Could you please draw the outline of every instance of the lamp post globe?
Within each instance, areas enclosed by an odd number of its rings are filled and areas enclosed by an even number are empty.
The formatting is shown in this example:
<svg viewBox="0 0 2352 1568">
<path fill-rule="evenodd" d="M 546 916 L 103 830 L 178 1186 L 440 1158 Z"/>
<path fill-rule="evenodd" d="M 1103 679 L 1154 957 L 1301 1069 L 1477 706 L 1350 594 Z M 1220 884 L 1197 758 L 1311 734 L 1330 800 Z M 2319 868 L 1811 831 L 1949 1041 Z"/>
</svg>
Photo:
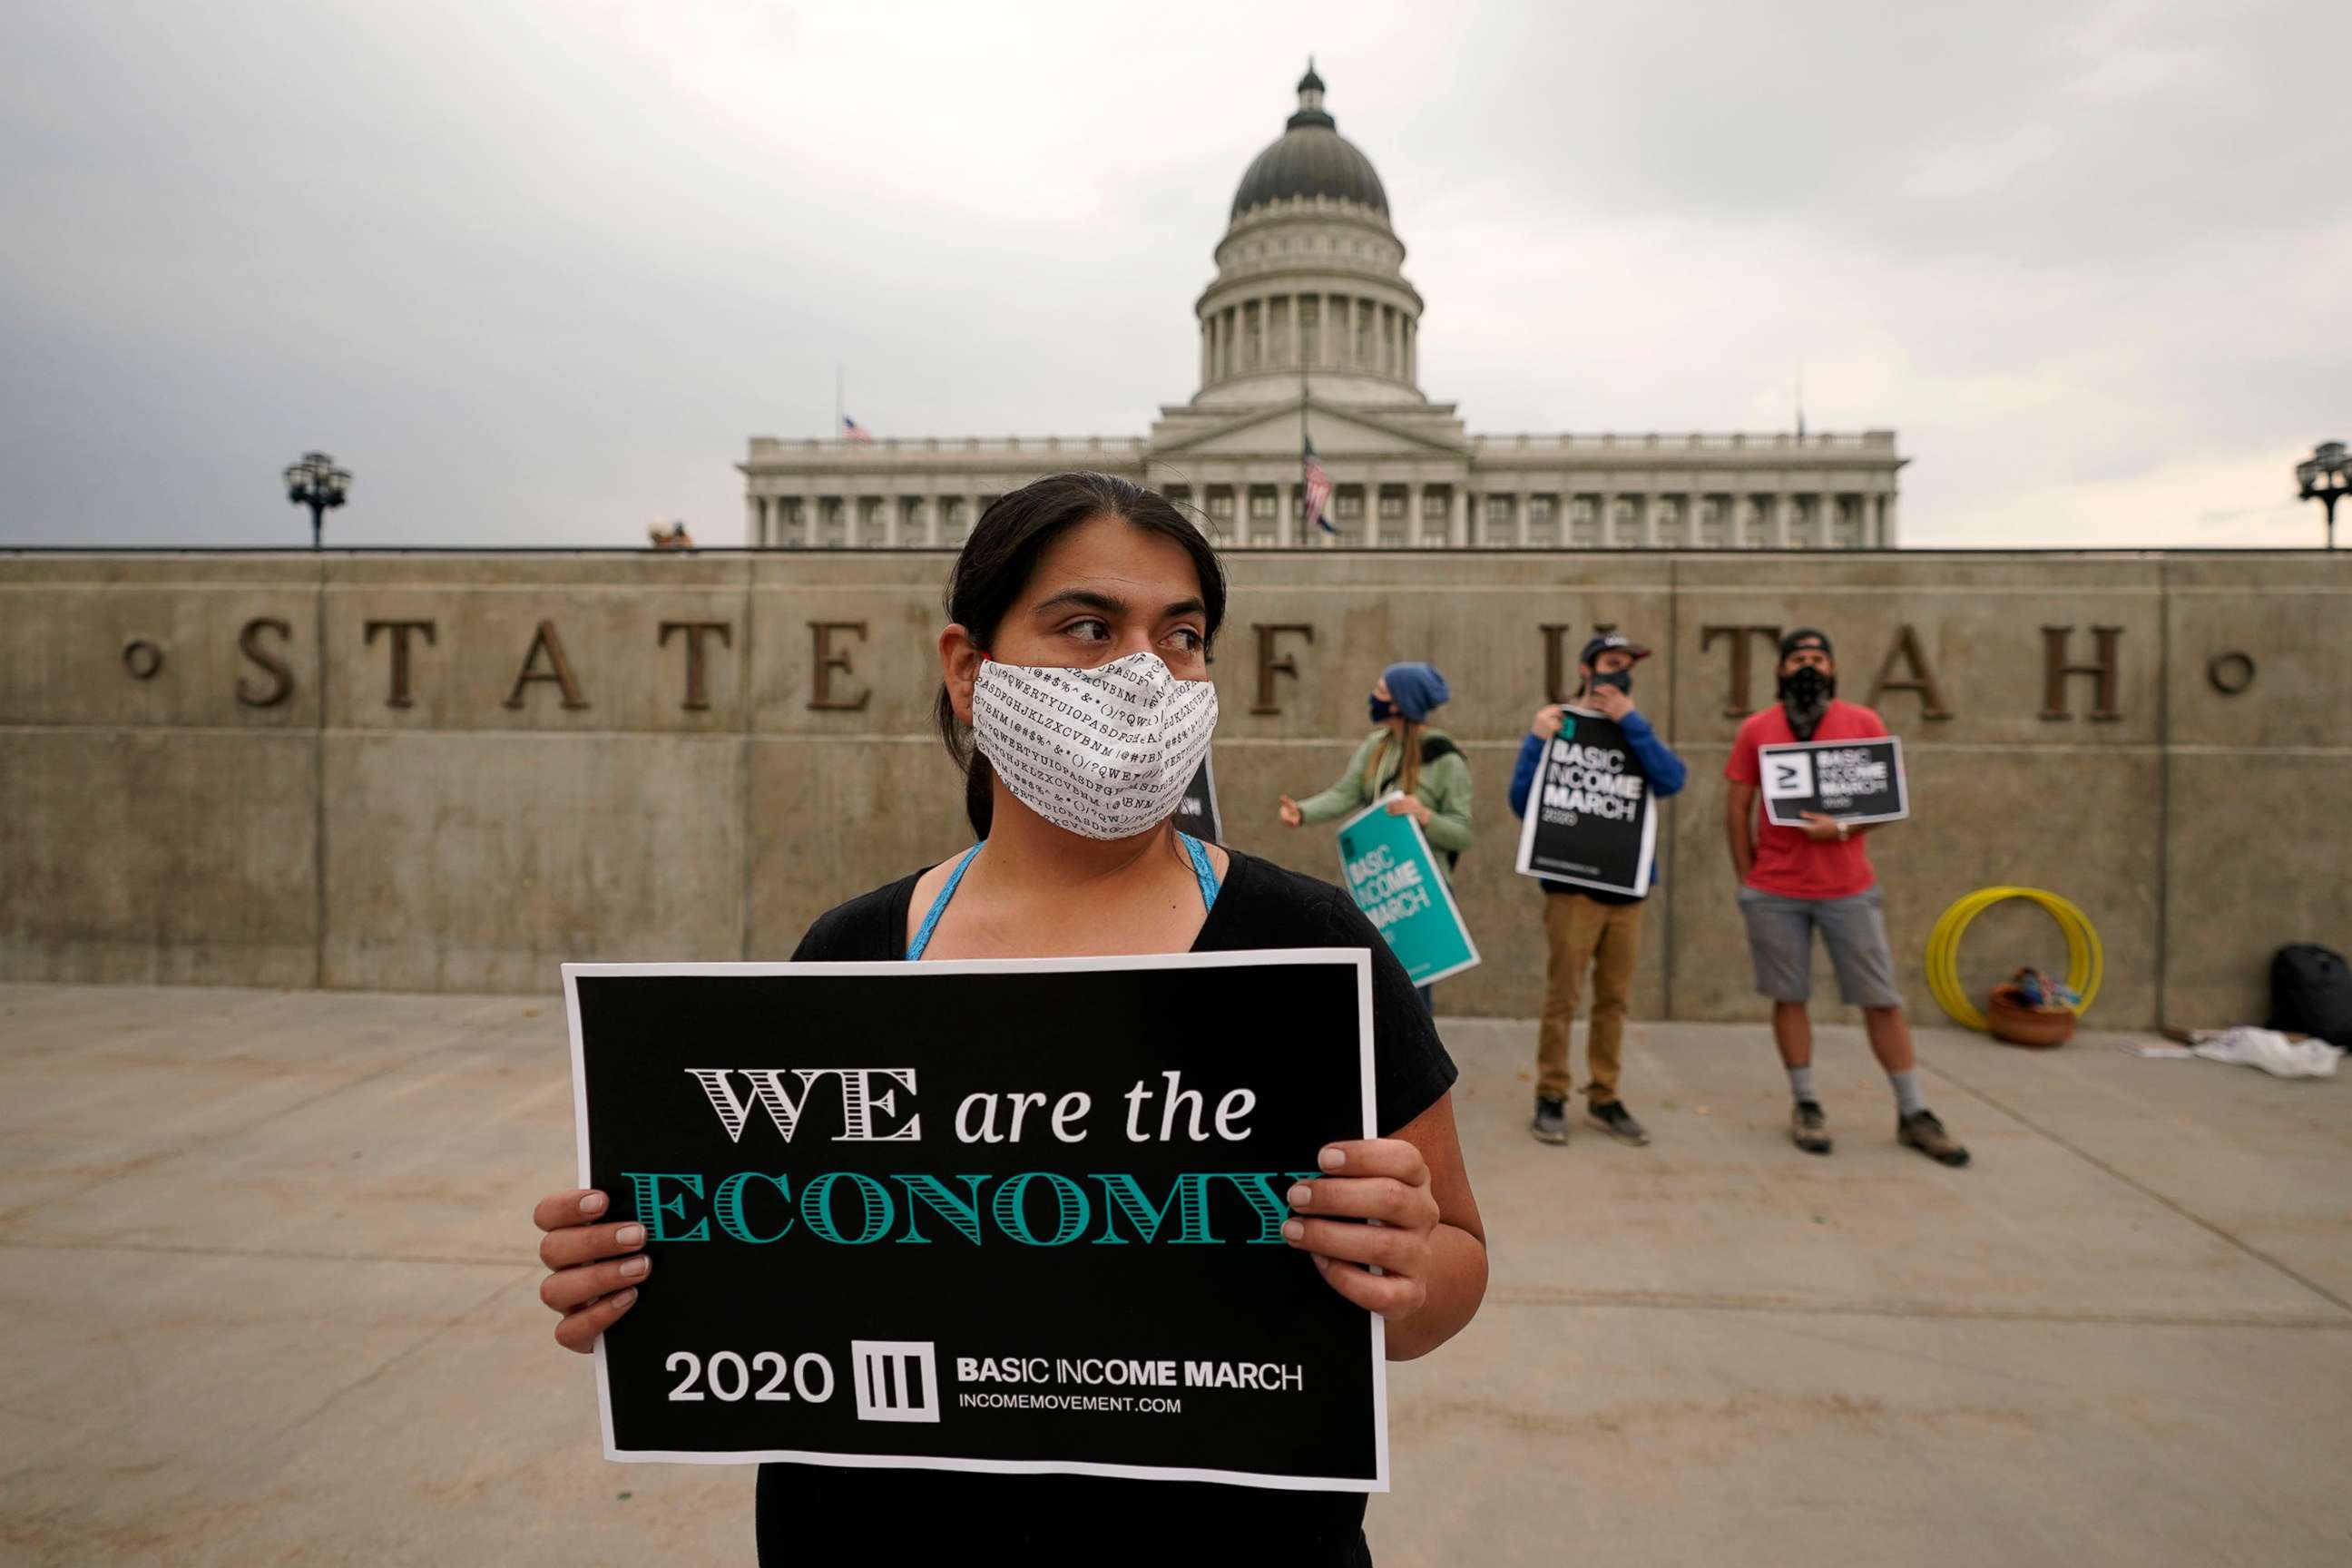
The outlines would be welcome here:
<svg viewBox="0 0 2352 1568">
<path fill-rule="evenodd" d="M 350 471 L 335 465 L 332 458 L 324 452 L 306 452 L 300 459 L 284 468 L 283 477 L 289 502 L 311 509 L 314 551 L 321 548 L 324 512 L 345 504 L 352 476 Z"/>
<path fill-rule="evenodd" d="M 2336 549 L 2335 512 L 2336 504 L 2352 488 L 2352 457 L 2347 457 L 2347 444 L 2338 440 L 2318 444 L 2312 457 L 2297 464 L 2295 471 L 2302 500 L 2321 500 L 2326 512 L 2326 549 Z"/>
</svg>

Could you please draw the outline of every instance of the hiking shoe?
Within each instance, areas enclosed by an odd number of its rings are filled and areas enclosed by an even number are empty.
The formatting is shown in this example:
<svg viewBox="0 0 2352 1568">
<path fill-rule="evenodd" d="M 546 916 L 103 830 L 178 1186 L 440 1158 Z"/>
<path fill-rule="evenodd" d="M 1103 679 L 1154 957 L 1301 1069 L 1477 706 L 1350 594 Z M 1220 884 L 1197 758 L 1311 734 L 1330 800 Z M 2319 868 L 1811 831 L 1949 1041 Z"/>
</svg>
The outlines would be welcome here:
<svg viewBox="0 0 2352 1568">
<path fill-rule="evenodd" d="M 1650 1140 L 1645 1131 L 1619 1100 L 1592 1103 L 1588 1108 L 1588 1119 L 1596 1126 L 1620 1141 L 1635 1145 L 1646 1145 Z"/>
<path fill-rule="evenodd" d="M 1897 1137 L 1899 1142 L 1916 1148 L 1939 1163 L 1955 1167 L 1969 1164 L 1970 1157 L 1968 1150 L 1951 1137 L 1932 1111 L 1923 1109 L 1898 1121 Z"/>
<path fill-rule="evenodd" d="M 1825 1113 L 1818 1101 L 1798 1100 L 1793 1105 L 1791 1116 L 1792 1139 L 1798 1148 L 1809 1153 L 1826 1155 L 1833 1149 L 1833 1142 L 1826 1128 Z"/>
<path fill-rule="evenodd" d="M 1564 1144 L 1569 1142 L 1569 1131 L 1565 1114 L 1566 1105 L 1564 1099 L 1538 1096 L 1536 1100 L 1531 1130 L 1535 1138 L 1547 1143 Z"/>
</svg>

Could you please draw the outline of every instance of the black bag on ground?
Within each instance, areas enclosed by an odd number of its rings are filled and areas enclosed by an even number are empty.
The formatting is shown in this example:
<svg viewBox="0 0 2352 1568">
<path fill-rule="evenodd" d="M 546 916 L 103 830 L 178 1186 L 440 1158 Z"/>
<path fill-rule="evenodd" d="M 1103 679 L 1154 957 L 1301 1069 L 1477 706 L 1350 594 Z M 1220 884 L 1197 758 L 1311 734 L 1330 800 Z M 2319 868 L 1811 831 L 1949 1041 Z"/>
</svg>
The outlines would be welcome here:
<svg viewBox="0 0 2352 1568">
<path fill-rule="evenodd" d="M 2352 970 L 2342 954 L 2315 943 L 2294 943 L 2280 948 L 2273 956 L 2271 971 L 2271 1015 L 2267 1026 L 2276 1031 L 2314 1036 L 2345 1049 L 2352 1049 Z"/>
</svg>

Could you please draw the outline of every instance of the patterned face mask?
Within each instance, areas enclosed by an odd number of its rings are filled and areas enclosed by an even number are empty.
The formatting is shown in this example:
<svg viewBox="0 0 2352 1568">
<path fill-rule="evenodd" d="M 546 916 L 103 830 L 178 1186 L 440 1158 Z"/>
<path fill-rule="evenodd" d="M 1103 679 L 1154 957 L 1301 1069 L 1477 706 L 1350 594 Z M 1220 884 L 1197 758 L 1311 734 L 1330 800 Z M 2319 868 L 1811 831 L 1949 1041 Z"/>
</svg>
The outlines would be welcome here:
<svg viewBox="0 0 2352 1568">
<path fill-rule="evenodd" d="M 1024 667 L 984 660 L 972 696 L 976 746 L 1019 801 L 1058 827 L 1085 837 L 1104 840 L 1129 837 L 1150 830 L 1172 815 L 1208 751 L 1218 711 L 1213 683 L 1176 679 L 1161 658 L 1147 650 L 1091 668 Z"/>
</svg>

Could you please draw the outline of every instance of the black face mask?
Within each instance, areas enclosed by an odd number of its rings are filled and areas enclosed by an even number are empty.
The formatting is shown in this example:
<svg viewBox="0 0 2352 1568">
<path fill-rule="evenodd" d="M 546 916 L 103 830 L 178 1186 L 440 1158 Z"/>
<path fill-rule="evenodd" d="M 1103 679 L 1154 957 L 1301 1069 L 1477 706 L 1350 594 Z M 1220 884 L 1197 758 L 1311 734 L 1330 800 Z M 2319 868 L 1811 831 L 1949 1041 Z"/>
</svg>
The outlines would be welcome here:
<svg viewBox="0 0 2352 1568">
<path fill-rule="evenodd" d="M 1590 684 L 1593 686 L 1609 686 L 1629 694 L 1633 681 L 1631 670 L 1616 670 L 1592 675 Z"/>
<path fill-rule="evenodd" d="M 1811 710 L 1820 709 L 1835 695 L 1835 681 L 1833 677 L 1813 666 L 1802 666 L 1780 676 L 1779 681 L 1780 694 L 1784 704 L 1792 710 Z"/>
<path fill-rule="evenodd" d="M 1382 724 L 1395 715 L 1396 710 L 1391 702 L 1374 695 L 1368 699 L 1370 721 Z"/>
</svg>

